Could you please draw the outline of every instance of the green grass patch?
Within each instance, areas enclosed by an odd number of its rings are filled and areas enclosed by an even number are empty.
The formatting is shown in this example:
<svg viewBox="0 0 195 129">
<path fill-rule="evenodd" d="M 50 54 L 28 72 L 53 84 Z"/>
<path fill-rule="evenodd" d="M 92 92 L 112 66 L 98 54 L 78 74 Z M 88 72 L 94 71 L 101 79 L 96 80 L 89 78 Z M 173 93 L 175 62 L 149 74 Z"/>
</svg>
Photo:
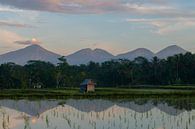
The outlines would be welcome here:
<svg viewBox="0 0 195 129">
<path fill-rule="evenodd" d="M 64 98 L 114 98 L 127 98 L 146 97 L 158 97 L 158 96 L 162 97 L 166 97 L 175 96 L 175 97 L 180 96 L 195 96 L 195 89 L 192 85 L 186 88 L 183 88 L 186 86 L 169 86 L 161 88 L 160 86 L 157 88 L 153 88 L 145 87 L 139 88 L 141 87 L 135 88 L 137 87 L 129 88 L 107 88 L 103 87 L 99 88 L 96 88 L 95 92 L 91 93 L 80 93 L 80 92 L 79 88 L 74 88 L 54 89 L 28 89 L 24 90 L 18 89 L 14 89 L 0 90 L 0 98 L 10 98 L 15 99 L 20 98 L 18 99 L 25 98 L 49 98 L 53 99 Z"/>
</svg>

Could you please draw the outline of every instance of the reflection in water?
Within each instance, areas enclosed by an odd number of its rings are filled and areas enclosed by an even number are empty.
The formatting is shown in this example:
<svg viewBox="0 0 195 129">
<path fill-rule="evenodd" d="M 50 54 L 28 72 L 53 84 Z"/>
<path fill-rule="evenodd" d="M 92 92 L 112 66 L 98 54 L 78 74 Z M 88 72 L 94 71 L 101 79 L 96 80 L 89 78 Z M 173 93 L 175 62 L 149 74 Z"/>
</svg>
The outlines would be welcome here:
<svg viewBox="0 0 195 129">
<path fill-rule="evenodd" d="M 162 102 L 144 101 L 114 101 L 116 102 L 105 100 L 68 100 L 66 101 L 54 100 L 34 101 L 22 100 L 17 101 L 11 100 L 0 100 L 0 129 L 195 129 L 195 111 L 193 108 L 194 103 L 190 103 L 192 107 L 184 108 L 180 104 L 173 104 Z"/>
</svg>

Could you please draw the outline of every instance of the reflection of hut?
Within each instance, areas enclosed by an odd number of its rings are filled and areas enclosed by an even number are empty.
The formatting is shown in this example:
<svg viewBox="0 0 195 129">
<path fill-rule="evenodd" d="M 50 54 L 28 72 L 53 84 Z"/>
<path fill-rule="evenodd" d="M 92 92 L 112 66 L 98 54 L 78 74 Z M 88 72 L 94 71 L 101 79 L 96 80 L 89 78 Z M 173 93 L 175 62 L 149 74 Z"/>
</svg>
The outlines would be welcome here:
<svg viewBox="0 0 195 129">
<path fill-rule="evenodd" d="M 95 85 L 96 85 L 92 79 L 85 79 L 80 85 L 80 91 L 83 92 L 94 92 L 95 90 Z"/>
</svg>

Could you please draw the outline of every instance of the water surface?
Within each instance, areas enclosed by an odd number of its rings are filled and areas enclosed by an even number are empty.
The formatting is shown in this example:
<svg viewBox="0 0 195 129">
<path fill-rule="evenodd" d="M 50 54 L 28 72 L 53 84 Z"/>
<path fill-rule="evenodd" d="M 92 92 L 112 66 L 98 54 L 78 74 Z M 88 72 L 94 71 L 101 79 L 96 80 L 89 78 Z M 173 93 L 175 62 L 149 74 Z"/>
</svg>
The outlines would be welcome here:
<svg viewBox="0 0 195 129">
<path fill-rule="evenodd" d="M 90 100 L 86 99 L 76 100 L 72 99 L 66 100 L 41 100 L 37 101 L 23 100 L 7 100 L 3 99 L 5 100 L 0 100 L 0 129 L 195 129 L 195 103 L 190 99 L 175 99 L 161 100 L 145 99 L 123 100 Z"/>
</svg>

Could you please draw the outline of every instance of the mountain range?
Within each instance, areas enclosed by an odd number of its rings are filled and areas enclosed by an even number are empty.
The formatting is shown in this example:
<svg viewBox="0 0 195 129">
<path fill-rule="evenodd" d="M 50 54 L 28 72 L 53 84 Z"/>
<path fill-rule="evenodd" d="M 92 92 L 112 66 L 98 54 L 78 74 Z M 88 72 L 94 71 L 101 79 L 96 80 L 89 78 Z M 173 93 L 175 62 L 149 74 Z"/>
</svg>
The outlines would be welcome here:
<svg viewBox="0 0 195 129">
<path fill-rule="evenodd" d="M 166 47 L 157 53 L 153 53 L 153 52 L 145 48 L 139 48 L 135 50 L 126 53 L 120 54 L 115 56 L 108 52 L 104 50 L 100 49 L 95 49 L 93 50 L 89 48 L 83 49 L 76 52 L 65 57 L 70 65 L 75 65 L 86 64 L 90 62 L 91 61 L 95 62 L 99 62 L 99 63 L 113 59 L 127 59 L 132 60 L 136 58 L 137 57 L 144 57 L 150 60 L 151 59 L 155 56 L 156 56 L 161 59 L 162 59 L 178 54 L 185 54 L 187 51 L 180 47 L 176 45 Z M 0 55 L 0 64 L 9 62 L 13 62 L 20 65 L 24 65 L 30 60 L 39 60 L 54 63 L 52 64 L 57 64 L 58 62 L 58 58 L 63 56 L 47 50 L 39 45 L 30 45 L 32 46 L 28 46 L 25 48 L 10 52 Z"/>
</svg>

